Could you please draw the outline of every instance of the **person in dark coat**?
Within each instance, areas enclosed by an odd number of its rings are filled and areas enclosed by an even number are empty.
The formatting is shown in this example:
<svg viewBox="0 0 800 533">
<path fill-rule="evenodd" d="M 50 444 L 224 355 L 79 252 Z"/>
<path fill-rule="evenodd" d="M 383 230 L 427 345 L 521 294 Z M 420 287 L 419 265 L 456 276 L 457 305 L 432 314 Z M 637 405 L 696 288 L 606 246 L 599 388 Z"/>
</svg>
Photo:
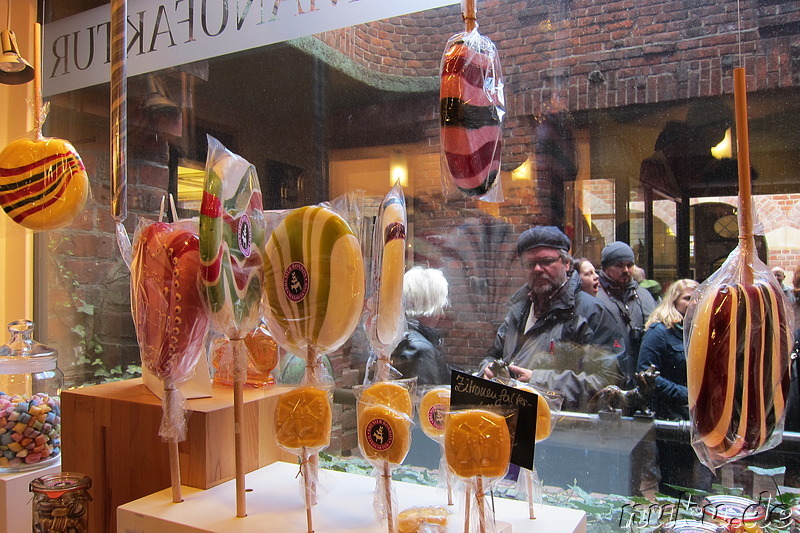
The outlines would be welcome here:
<svg viewBox="0 0 800 533">
<path fill-rule="evenodd" d="M 696 281 L 688 279 L 680 279 L 671 284 L 664 297 L 646 322 L 646 329 L 638 356 L 638 371 L 645 371 L 653 364 L 660 373 L 656 380 L 652 406 L 657 418 L 669 420 L 689 420 L 688 403 L 686 359 L 683 335 L 683 319 L 692 295 L 699 285 Z"/>
<path fill-rule="evenodd" d="M 450 368 L 445 362 L 441 351 L 442 341 L 441 335 L 435 327 L 449 305 L 449 285 L 441 270 L 416 266 L 404 274 L 403 293 L 407 323 L 407 331 L 401 341 L 395 349 L 392 356 L 392 364 L 402 374 L 403 378 L 417 377 L 417 385 L 434 385 L 450 383 Z"/>
<path fill-rule="evenodd" d="M 656 304 L 650 292 L 643 288 L 633 279 L 634 253 L 628 244 L 618 241 L 607 244 L 601 252 L 600 286 L 597 296 L 607 307 L 616 321 L 618 326 L 625 334 L 625 351 L 620 361 L 620 365 L 626 377 L 626 383 L 631 386 L 646 321 L 655 308 Z"/>
<path fill-rule="evenodd" d="M 589 401 L 596 392 L 609 385 L 619 385 L 623 377 L 618 364 L 618 358 L 623 350 L 622 334 L 610 313 L 598 299 L 583 291 L 578 290 L 579 276 L 569 276 L 572 260 L 569 254 L 571 243 L 568 237 L 555 226 L 537 226 L 524 231 L 518 239 L 517 252 L 526 275 L 526 283 L 511 298 L 509 310 L 488 353 L 487 360 L 502 359 L 516 378 L 548 390 L 560 392 L 564 398 L 563 408 L 567 410 L 586 410 Z M 491 378 L 491 372 L 484 370 L 486 376 Z"/>
</svg>

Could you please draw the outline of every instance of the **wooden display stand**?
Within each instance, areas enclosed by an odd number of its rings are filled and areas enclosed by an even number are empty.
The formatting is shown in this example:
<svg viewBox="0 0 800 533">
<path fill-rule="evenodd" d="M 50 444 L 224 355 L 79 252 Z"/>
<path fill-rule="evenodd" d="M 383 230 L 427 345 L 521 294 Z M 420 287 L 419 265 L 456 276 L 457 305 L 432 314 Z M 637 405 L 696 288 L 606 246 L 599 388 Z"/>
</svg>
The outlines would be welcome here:
<svg viewBox="0 0 800 533">
<path fill-rule="evenodd" d="M 7 533 L 30 533 L 32 529 L 32 494 L 30 490 L 30 483 L 36 478 L 61 471 L 61 462 L 56 460 L 53 464 L 37 469 L 14 473 L 8 473 L 0 474 L 0 531 Z"/>
<path fill-rule="evenodd" d="M 117 533 L 140 532 L 179 533 L 223 533 L 306 532 L 306 515 L 299 484 L 297 464 L 278 462 L 247 475 L 248 501 L 248 516 L 239 519 L 235 515 L 235 489 L 233 481 L 205 491 L 188 488 L 184 491 L 184 503 L 172 503 L 170 490 L 165 490 L 126 504 L 118 509 Z M 387 528 L 376 521 L 373 504 L 375 481 L 373 477 L 323 470 L 320 477 L 322 484 L 331 491 L 321 496 L 317 505 L 313 507 L 315 532 L 323 533 L 385 533 Z M 498 533 L 586 533 L 586 515 L 583 511 L 536 504 L 536 520 L 529 519 L 527 503 L 494 497 Z M 447 506 L 444 492 L 430 487 L 394 481 L 400 510 L 416 506 Z M 464 527 L 463 514 L 459 514 L 454 507 L 448 529 L 451 533 L 462 532 Z M 476 533 L 474 526 L 470 531 Z"/>
<path fill-rule="evenodd" d="M 111 532 L 116 530 L 116 508 L 120 505 L 166 488 L 170 486 L 170 471 L 167 445 L 158 435 L 162 412 L 161 401 L 144 386 L 140 378 L 62 392 L 62 470 L 87 474 L 92 480 L 90 515 L 90 531 Z M 181 479 L 184 486 L 206 489 L 233 479 L 235 474 L 233 447 L 233 388 L 214 385 L 212 397 L 188 400 L 188 407 L 192 412 L 189 419 L 187 440 L 180 444 Z M 263 390 L 245 390 L 245 408 L 246 470 L 250 472 L 279 460 L 290 460 L 293 456 L 279 449 L 275 443 L 272 418 L 278 396 L 289 389 L 285 387 L 274 386 Z"/>
</svg>

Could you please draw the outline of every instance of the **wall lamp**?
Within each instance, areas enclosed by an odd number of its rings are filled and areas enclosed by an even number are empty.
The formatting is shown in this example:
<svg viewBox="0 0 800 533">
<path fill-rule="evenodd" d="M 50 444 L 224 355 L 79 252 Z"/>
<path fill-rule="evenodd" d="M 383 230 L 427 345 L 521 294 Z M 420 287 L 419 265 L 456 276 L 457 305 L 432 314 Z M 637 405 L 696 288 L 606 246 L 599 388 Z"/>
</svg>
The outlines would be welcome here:
<svg viewBox="0 0 800 533">
<path fill-rule="evenodd" d="M 7 23 L 7 28 L 0 31 L 0 44 L 2 47 L 2 55 L 0 55 L 0 83 L 10 85 L 17 85 L 26 83 L 32 80 L 34 76 L 34 69 L 25 59 L 20 56 L 14 32 L 10 29 L 11 11 L 11 0 L 8 0 Z"/>
</svg>

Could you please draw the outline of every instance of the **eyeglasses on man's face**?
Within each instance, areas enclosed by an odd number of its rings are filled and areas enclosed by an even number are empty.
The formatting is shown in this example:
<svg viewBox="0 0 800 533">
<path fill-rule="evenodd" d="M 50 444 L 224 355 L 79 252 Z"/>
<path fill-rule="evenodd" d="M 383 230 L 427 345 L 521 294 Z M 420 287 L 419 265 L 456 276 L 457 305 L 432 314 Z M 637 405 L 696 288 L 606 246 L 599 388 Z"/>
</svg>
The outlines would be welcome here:
<svg viewBox="0 0 800 533">
<path fill-rule="evenodd" d="M 561 256 L 556 256 L 552 257 L 548 257 L 537 259 L 524 259 L 522 265 L 527 270 L 534 270 L 538 266 L 542 268 L 546 268 L 551 266 L 560 260 L 561 260 Z"/>
</svg>

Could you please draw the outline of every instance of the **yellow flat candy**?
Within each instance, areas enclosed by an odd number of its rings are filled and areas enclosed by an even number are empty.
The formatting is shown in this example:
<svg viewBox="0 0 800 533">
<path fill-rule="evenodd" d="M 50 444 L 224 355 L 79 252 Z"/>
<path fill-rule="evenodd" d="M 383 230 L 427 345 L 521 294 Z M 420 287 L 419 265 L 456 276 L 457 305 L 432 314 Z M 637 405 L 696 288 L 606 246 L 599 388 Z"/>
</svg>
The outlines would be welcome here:
<svg viewBox="0 0 800 533">
<path fill-rule="evenodd" d="M 435 440 L 440 441 L 444 438 L 445 430 L 445 413 L 449 411 L 450 401 L 450 389 L 443 387 L 438 387 L 432 389 L 425 393 L 420 402 L 419 411 L 420 415 L 420 427 L 426 435 Z"/>
<path fill-rule="evenodd" d="M 395 382 L 389 381 L 375 383 L 364 390 L 359 399 L 359 405 L 364 406 L 370 404 L 380 404 L 395 409 L 404 413 L 409 417 L 413 417 L 413 406 L 409 390 L 405 387 Z"/>
<path fill-rule="evenodd" d="M 279 398 L 275 415 L 275 431 L 278 444 L 288 449 L 311 448 L 319 448 L 327 446 L 330 442 L 332 415 L 331 408 L 327 391 L 311 387 L 300 387 L 284 394 Z"/>
<path fill-rule="evenodd" d="M 427 524 L 438 526 L 443 528 L 447 526 L 448 512 L 444 507 L 414 507 L 401 511 L 398 515 L 397 519 L 398 523 L 398 529 L 400 533 L 416 533 L 419 531 L 428 531 L 422 528 Z"/>
<path fill-rule="evenodd" d="M 358 416 L 359 446 L 363 455 L 367 460 L 376 461 L 386 461 L 391 464 L 398 465 L 402 463 L 410 448 L 410 420 L 402 413 L 383 405 L 367 405 L 362 409 Z"/>
<path fill-rule="evenodd" d="M 523 385 L 517 388 L 536 394 L 538 399 L 537 408 L 537 414 L 535 442 L 540 442 L 549 437 L 552 432 L 552 428 L 551 411 L 548 403 L 543 395 L 536 390 L 529 386 Z"/>
<path fill-rule="evenodd" d="M 447 419 L 445 433 L 445 453 L 447 464 L 458 477 L 465 478 L 480 476 L 495 478 L 505 475 L 510 459 L 511 451 L 510 433 L 505 419 L 502 415 L 482 409 L 472 409 L 451 413 Z"/>
</svg>

